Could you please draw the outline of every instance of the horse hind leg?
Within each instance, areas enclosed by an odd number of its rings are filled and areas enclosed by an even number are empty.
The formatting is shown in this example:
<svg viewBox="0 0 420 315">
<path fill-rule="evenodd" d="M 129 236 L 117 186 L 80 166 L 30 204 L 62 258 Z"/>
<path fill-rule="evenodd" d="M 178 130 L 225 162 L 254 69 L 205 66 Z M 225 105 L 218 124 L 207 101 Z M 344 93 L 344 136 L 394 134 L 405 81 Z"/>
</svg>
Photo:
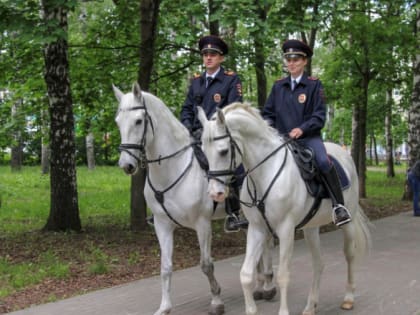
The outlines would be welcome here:
<svg viewBox="0 0 420 315">
<path fill-rule="evenodd" d="M 352 310 L 354 306 L 354 293 L 355 289 L 354 278 L 355 253 L 355 233 L 354 226 L 353 222 L 351 222 L 342 227 L 344 235 L 344 247 L 343 249 L 345 256 L 347 264 L 347 281 L 345 294 L 343 302 L 341 305 L 342 310 Z"/>
<path fill-rule="evenodd" d="M 311 288 L 307 299 L 307 303 L 304 310 L 302 314 L 305 315 L 315 315 L 316 307 L 319 301 L 319 291 L 321 276 L 324 268 L 324 264 L 322 263 L 320 245 L 319 227 L 311 228 L 304 229 L 304 234 L 305 240 L 310 250 L 312 260 L 313 276 Z"/>
</svg>

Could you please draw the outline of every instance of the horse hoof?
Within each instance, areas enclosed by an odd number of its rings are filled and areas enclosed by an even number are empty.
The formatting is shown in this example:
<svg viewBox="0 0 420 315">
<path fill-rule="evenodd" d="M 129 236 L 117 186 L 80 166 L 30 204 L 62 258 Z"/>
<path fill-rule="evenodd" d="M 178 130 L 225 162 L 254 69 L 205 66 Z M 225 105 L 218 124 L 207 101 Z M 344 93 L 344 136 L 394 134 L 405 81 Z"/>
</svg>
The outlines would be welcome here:
<svg viewBox="0 0 420 315">
<path fill-rule="evenodd" d="M 276 294 L 277 291 L 275 287 L 270 290 L 267 290 L 263 292 L 263 296 L 264 300 L 269 301 L 273 299 Z"/>
<path fill-rule="evenodd" d="M 253 293 L 253 297 L 255 301 L 264 299 L 264 292 L 259 290 L 258 291 L 254 291 Z"/>
<path fill-rule="evenodd" d="M 352 310 L 354 305 L 353 301 L 344 301 L 341 306 L 341 309 L 346 310 Z"/>
<path fill-rule="evenodd" d="M 210 315 L 220 315 L 224 314 L 224 305 L 222 304 L 218 304 L 216 305 L 212 305 L 209 312 L 207 313 Z"/>
</svg>

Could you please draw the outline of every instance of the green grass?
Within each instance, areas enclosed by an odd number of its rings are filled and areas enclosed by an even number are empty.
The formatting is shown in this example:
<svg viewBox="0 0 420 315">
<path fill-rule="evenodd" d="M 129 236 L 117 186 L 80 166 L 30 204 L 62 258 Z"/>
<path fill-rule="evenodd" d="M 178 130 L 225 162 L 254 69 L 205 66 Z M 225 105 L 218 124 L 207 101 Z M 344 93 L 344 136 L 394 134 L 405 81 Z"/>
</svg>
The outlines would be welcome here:
<svg viewBox="0 0 420 315">
<path fill-rule="evenodd" d="M 395 177 L 388 178 L 386 175 L 386 171 L 385 167 L 380 167 L 372 169 L 369 169 L 366 175 L 366 193 L 370 203 L 376 206 L 381 206 L 400 202 L 402 197 L 404 193 L 404 187 L 406 178 L 405 167 L 401 166 L 395 167 Z"/>
<path fill-rule="evenodd" d="M 28 262 L 14 263 L 8 262 L 8 257 L 0 257 L 0 298 L 7 296 L 15 291 L 38 283 L 47 277 L 59 279 L 65 278 L 69 276 L 69 264 L 60 261 L 51 251 L 47 251 L 40 255 L 36 262 L 26 263 Z"/>
<path fill-rule="evenodd" d="M 8 166 L 0 166 L 0 196 L 1 200 L 0 223 L 0 234 L 15 233 L 33 230 L 39 230 L 45 225 L 50 209 L 50 184 L 49 175 L 42 175 L 39 167 L 25 167 L 19 172 L 12 172 Z M 118 167 L 98 167 L 94 170 L 89 170 L 85 167 L 79 167 L 77 171 L 78 193 L 79 208 L 82 225 L 91 224 L 107 225 L 109 223 L 120 223 L 129 221 L 130 191 L 130 178 L 123 173 Z"/>
</svg>

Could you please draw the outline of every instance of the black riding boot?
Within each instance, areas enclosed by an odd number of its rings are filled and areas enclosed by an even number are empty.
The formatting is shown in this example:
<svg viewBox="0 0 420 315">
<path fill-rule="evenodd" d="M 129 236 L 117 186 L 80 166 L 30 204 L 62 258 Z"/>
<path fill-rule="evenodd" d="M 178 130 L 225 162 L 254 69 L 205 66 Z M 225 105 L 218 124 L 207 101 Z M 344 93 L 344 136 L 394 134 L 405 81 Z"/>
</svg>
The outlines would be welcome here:
<svg viewBox="0 0 420 315">
<path fill-rule="evenodd" d="M 240 202 L 238 198 L 239 194 L 239 188 L 232 185 L 230 188 L 231 191 L 233 191 L 225 201 L 225 208 L 227 215 L 225 221 L 225 232 L 236 232 L 241 229 L 246 229 L 248 226 L 248 221 L 244 218 L 240 218 Z"/>
<path fill-rule="evenodd" d="M 351 217 L 350 213 L 347 208 L 345 208 L 344 204 L 344 200 L 338 176 L 334 165 L 329 172 L 323 174 L 324 183 L 327 189 L 329 194 L 332 201 L 333 209 L 333 221 L 337 226 L 341 226 L 351 221 Z"/>
</svg>

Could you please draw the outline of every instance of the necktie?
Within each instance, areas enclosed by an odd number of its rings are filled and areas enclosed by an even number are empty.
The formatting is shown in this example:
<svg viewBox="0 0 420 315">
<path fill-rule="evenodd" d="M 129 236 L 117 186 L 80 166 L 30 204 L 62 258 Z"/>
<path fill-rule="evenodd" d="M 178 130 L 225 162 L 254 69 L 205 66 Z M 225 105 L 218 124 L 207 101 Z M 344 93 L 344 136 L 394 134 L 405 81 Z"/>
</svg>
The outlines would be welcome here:
<svg viewBox="0 0 420 315">
<path fill-rule="evenodd" d="M 207 89 L 213 80 L 213 77 L 207 77 L 206 80 L 207 80 L 206 85 L 206 87 Z"/>
<path fill-rule="evenodd" d="M 296 80 L 293 80 L 292 83 L 292 91 L 295 89 L 297 84 Z"/>
</svg>

